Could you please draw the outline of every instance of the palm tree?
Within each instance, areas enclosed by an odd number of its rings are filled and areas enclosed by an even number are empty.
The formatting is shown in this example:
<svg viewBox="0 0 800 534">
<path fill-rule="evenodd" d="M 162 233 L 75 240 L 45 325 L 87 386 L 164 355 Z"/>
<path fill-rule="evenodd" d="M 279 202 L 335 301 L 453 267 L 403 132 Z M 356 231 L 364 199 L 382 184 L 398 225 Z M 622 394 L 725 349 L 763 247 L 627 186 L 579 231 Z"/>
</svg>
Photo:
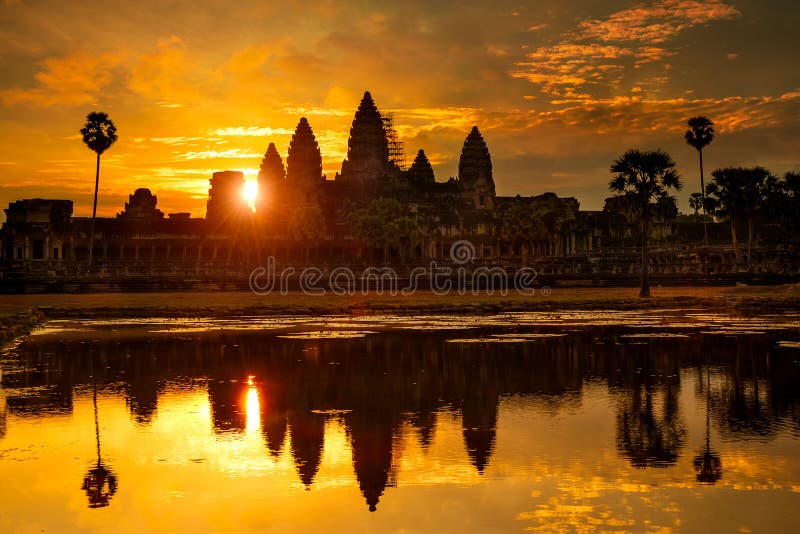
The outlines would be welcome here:
<svg viewBox="0 0 800 534">
<path fill-rule="evenodd" d="M 700 203 L 703 211 L 704 243 L 708 247 L 708 239 L 706 215 L 705 202 L 705 192 L 702 149 L 706 146 L 710 144 L 714 136 L 713 122 L 705 116 L 697 116 L 688 120 L 689 130 L 686 131 L 685 136 L 686 142 L 697 150 L 699 154 L 700 172 L 701 194 L 703 201 Z"/>
<path fill-rule="evenodd" d="M 767 193 L 775 180 L 769 171 L 761 167 L 745 168 L 738 167 L 718 169 L 712 172 L 713 180 L 707 188 L 706 192 L 709 197 L 710 204 L 719 214 L 728 216 L 731 227 L 732 243 L 738 265 L 741 261 L 736 230 L 736 222 L 741 217 L 746 219 L 748 226 L 748 267 L 752 266 L 751 256 L 754 219 L 756 215 L 766 204 Z"/>
<path fill-rule="evenodd" d="M 641 235 L 641 273 L 640 298 L 650 298 L 649 279 L 649 266 L 647 254 L 647 234 L 651 220 L 657 216 L 669 216 L 675 212 L 667 206 L 675 206 L 675 200 L 669 193 L 670 189 L 680 190 L 682 186 L 675 163 L 669 154 L 660 150 L 643 152 L 637 149 L 628 151 L 611 165 L 610 171 L 616 176 L 609 184 L 609 189 L 624 198 L 623 202 L 639 222 L 639 228 Z"/>
<path fill-rule="evenodd" d="M 92 112 L 87 115 L 87 120 L 86 124 L 80 131 L 84 143 L 93 151 L 97 154 L 96 167 L 96 178 L 88 256 L 89 267 L 91 268 L 93 255 L 94 235 L 99 182 L 100 160 L 101 154 L 107 150 L 117 139 L 116 128 L 106 113 L 100 112 Z"/>
</svg>

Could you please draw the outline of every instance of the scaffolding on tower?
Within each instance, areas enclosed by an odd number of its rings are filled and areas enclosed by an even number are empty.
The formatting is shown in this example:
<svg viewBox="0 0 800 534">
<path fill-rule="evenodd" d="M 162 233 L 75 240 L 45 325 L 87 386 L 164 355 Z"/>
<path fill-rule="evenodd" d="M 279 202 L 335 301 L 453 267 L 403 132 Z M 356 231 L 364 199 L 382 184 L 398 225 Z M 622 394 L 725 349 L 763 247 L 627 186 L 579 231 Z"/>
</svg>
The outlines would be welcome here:
<svg viewBox="0 0 800 534">
<path fill-rule="evenodd" d="M 382 118 L 385 131 L 388 143 L 389 153 L 389 162 L 395 165 L 401 170 L 406 170 L 404 147 L 404 143 L 400 141 L 397 132 L 393 126 L 394 118 L 394 112 L 387 112 Z"/>
</svg>

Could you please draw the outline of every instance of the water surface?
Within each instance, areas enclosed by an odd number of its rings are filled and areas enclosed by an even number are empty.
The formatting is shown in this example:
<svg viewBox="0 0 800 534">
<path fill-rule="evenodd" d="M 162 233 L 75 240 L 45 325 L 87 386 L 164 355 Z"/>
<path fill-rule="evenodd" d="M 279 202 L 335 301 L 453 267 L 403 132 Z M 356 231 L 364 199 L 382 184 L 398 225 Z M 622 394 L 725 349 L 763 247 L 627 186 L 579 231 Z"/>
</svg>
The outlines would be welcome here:
<svg viewBox="0 0 800 534">
<path fill-rule="evenodd" d="M 656 310 L 651 312 L 527 313 L 477 317 L 310 317 L 56 321 L 2 353 L 0 393 L 0 532 L 235 530 L 480 531 L 561 530 L 788 531 L 800 520 L 800 324 L 798 315 L 727 316 L 700 310 Z"/>
</svg>

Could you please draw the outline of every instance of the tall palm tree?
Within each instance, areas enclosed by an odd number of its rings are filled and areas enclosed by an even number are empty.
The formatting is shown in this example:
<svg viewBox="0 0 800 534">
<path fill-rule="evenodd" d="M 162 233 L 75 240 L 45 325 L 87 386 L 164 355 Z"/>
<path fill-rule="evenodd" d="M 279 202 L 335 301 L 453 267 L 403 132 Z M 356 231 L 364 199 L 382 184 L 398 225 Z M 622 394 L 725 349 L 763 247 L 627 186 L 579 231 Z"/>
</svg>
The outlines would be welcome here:
<svg viewBox="0 0 800 534">
<path fill-rule="evenodd" d="M 624 198 L 623 203 L 638 221 L 641 235 L 641 273 L 640 298 L 650 298 L 649 279 L 649 265 L 647 253 L 647 234 L 650 223 L 655 216 L 668 217 L 677 211 L 665 208 L 675 205 L 674 197 L 669 194 L 670 190 L 680 190 L 682 186 L 675 163 L 669 154 L 660 150 L 644 151 L 634 149 L 628 151 L 611 165 L 610 172 L 616 176 L 608 185 L 611 191 Z"/>
<path fill-rule="evenodd" d="M 96 165 L 96 178 L 88 256 L 89 267 L 91 268 L 93 255 L 94 234 L 99 183 L 100 161 L 100 156 L 104 152 L 117 140 L 117 131 L 115 126 L 106 113 L 100 112 L 92 112 L 87 115 L 87 121 L 84 127 L 80 131 L 84 143 L 93 151 L 97 154 Z"/>
<path fill-rule="evenodd" d="M 701 193 L 702 201 L 704 236 L 704 244 L 708 246 L 708 238 L 705 203 L 705 192 L 702 149 L 706 146 L 710 144 L 714 136 L 713 122 L 705 116 L 697 116 L 688 120 L 689 130 L 686 131 L 685 136 L 686 142 L 697 150 L 699 154 Z"/>
</svg>

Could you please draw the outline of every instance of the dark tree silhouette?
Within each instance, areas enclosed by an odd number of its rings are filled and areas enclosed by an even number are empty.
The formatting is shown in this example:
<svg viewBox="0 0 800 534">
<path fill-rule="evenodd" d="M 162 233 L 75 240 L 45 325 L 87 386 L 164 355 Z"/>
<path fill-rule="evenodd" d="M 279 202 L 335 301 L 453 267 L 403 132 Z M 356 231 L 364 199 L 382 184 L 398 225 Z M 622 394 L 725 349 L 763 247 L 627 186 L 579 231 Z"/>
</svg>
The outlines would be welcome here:
<svg viewBox="0 0 800 534">
<path fill-rule="evenodd" d="M 660 150 L 643 152 L 637 149 L 628 151 L 611 165 L 610 172 L 616 176 L 609 184 L 609 189 L 624 199 L 624 203 L 638 221 L 641 234 L 641 273 L 640 298 L 650 298 L 649 279 L 649 266 L 647 252 L 647 234 L 650 222 L 656 216 L 673 217 L 677 214 L 675 197 L 668 194 L 670 190 L 681 190 L 680 176 L 675 168 L 677 166 L 669 154 Z"/>
<path fill-rule="evenodd" d="M 98 193 L 99 183 L 100 161 L 101 156 L 117 139 L 117 131 L 115 126 L 106 113 L 100 112 L 92 112 L 87 115 L 87 121 L 84 127 L 80 131 L 84 143 L 97 154 L 96 163 L 96 176 L 90 237 L 88 255 L 88 259 L 89 267 L 91 267 L 93 256 L 94 234 Z"/>
<path fill-rule="evenodd" d="M 420 240 L 421 230 L 416 221 L 404 216 L 403 207 L 397 200 L 385 198 L 378 198 L 364 207 L 353 212 L 351 219 L 356 236 L 369 245 L 382 248 L 384 260 L 388 260 L 390 247 L 397 246 L 404 250 L 412 247 Z"/>
<path fill-rule="evenodd" d="M 305 261 L 309 260 L 311 248 L 324 236 L 326 228 L 324 214 L 318 206 L 312 205 L 300 206 L 293 209 L 289 217 L 287 229 L 289 235 L 294 241 L 303 243 L 305 251 Z"/>
<path fill-rule="evenodd" d="M 713 122 L 705 116 L 697 116 L 688 120 L 689 129 L 685 134 L 685 139 L 688 144 L 697 150 L 699 155 L 701 192 L 700 193 L 702 198 L 701 207 L 703 211 L 704 240 L 704 244 L 708 246 L 708 238 L 705 203 L 705 191 L 702 149 L 710 144 L 714 136 Z"/>
<path fill-rule="evenodd" d="M 800 230 L 800 212 L 796 209 L 800 202 L 800 173 L 794 172 L 787 172 L 781 180 L 770 180 L 768 186 L 766 211 L 780 223 L 789 236 L 796 238 Z"/>
<path fill-rule="evenodd" d="M 700 193 L 692 193 L 689 198 L 689 204 L 690 208 L 694 210 L 694 215 L 697 216 L 699 211 L 703 208 L 703 195 Z M 705 226 L 705 220 L 704 223 Z"/>
<path fill-rule="evenodd" d="M 743 217 L 748 223 L 748 267 L 752 267 L 751 255 L 752 247 L 753 221 L 756 215 L 765 206 L 769 189 L 773 187 L 774 177 L 765 169 L 761 167 L 745 168 L 720 168 L 712 172 L 713 182 L 708 185 L 707 192 L 709 203 L 718 214 L 728 216 L 731 225 L 732 243 L 736 257 L 737 265 L 741 260 L 736 230 L 736 221 Z"/>
<path fill-rule="evenodd" d="M 547 233 L 544 222 L 532 204 L 519 202 L 512 206 L 503 213 L 501 232 L 502 238 L 516 247 L 520 248 L 523 263 L 527 263 L 528 254 L 533 248 L 534 242 L 546 239 Z"/>
</svg>

